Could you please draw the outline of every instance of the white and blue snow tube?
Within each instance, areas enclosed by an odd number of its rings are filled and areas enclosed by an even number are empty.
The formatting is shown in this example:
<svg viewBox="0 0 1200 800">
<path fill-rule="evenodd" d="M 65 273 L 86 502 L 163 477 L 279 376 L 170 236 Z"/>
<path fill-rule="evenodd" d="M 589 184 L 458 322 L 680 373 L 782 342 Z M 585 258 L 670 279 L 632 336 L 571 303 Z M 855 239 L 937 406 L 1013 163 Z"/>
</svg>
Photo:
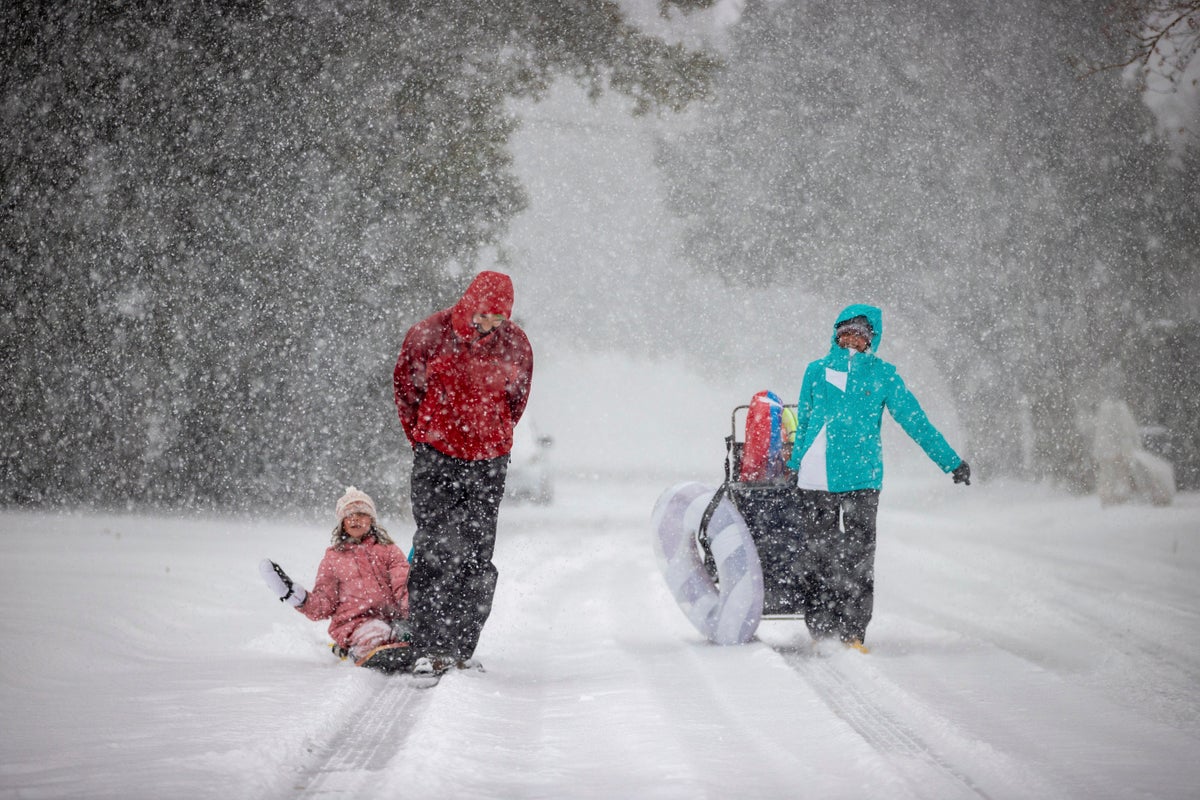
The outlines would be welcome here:
<svg viewBox="0 0 1200 800">
<path fill-rule="evenodd" d="M 704 512 L 717 490 L 704 484 L 689 481 L 670 488 L 657 500 L 652 516 L 656 557 L 674 598 L 693 625 L 709 640 L 720 645 L 743 644 L 751 640 L 762 618 L 763 598 L 763 579 L 759 558 L 745 521 L 727 496 L 721 499 L 707 526 L 707 536 L 719 576 L 715 585 L 703 563 L 696 539 Z"/>
</svg>

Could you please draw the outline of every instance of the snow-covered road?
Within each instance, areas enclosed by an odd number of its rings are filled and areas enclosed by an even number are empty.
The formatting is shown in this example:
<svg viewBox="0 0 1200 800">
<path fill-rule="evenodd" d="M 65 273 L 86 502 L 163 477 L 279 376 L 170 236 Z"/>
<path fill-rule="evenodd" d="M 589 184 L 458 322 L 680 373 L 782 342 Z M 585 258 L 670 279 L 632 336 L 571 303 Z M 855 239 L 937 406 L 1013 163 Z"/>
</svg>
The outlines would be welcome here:
<svg viewBox="0 0 1200 800">
<path fill-rule="evenodd" d="M 0 589 L 0 620 L 7 645 L 0 677 L 0 798 L 274 798 L 290 797 L 721 798 L 1186 798 L 1200 782 L 1200 495 L 1182 494 L 1172 508 L 1099 508 L 1095 497 L 1073 498 L 1028 485 L 955 487 L 938 475 L 927 483 L 891 479 L 881 508 L 876 613 L 868 638 L 873 653 L 815 654 L 799 621 L 767 621 L 752 645 L 723 648 L 705 644 L 674 604 L 655 565 L 650 542 L 649 509 L 669 481 L 567 480 L 552 508 L 506 506 L 502 512 L 497 602 L 479 651 L 488 671 L 450 674 L 436 689 L 422 690 L 338 662 L 327 653 L 324 629 L 276 603 L 258 582 L 256 560 L 269 555 L 309 583 L 328 535 L 323 525 L 98 516 L 0 513 L 0 550 L 10 575 Z M 383 523 L 404 543 L 412 528 L 386 518 Z"/>
</svg>

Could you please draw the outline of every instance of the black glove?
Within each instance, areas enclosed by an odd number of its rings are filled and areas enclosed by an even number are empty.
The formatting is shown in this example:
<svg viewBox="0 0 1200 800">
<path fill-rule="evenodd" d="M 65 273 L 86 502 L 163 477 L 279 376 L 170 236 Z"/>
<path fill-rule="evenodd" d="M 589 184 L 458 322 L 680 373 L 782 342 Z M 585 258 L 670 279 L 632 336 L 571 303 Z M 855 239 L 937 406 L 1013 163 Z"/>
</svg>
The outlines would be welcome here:
<svg viewBox="0 0 1200 800">
<path fill-rule="evenodd" d="M 953 470 L 952 475 L 954 483 L 962 483 L 970 486 L 970 481 L 971 471 L 969 466 L 964 459 L 958 467 Z"/>
<path fill-rule="evenodd" d="M 294 583 L 278 564 L 265 558 L 259 565 L 260 573 L 268 587 L 280 600 L 294 607 L 299 607 L 307 600 L 307 592 L 302 585 Z"/>
</svg>

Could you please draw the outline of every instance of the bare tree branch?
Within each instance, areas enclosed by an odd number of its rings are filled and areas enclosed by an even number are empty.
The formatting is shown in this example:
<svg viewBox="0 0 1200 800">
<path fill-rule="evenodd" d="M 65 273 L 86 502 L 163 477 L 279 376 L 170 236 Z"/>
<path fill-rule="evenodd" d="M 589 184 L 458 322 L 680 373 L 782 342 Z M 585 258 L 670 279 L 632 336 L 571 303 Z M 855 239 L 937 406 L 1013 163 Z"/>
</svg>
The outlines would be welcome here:
<svg viewBox="0 0 1200 800">
<path fill-rule="evenodd" d="M 1125 58 L 1112 63 L 1081 65 L 1084 77 L 1114 69 L 1123 69 L 1135 65 L 1140 65 L 1138 77 L 1144 88 L 1146 74 L 1152 72 L 1175 84 L 1186 71 L 1192 59 L 1200 49 L 1200 0 L 1116 0 L 1105 10 L 1110 22 L 1104 26 L 1103 33 L 1108 40 L 1123 47 Z"/>
</svg>

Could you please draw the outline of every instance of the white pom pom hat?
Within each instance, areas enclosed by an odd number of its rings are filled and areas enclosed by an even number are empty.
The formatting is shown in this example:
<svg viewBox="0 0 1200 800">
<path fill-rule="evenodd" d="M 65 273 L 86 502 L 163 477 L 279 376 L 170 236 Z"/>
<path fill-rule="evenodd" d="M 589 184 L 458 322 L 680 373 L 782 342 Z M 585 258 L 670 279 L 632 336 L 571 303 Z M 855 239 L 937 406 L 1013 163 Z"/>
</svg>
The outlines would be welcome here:
<svg viewBox="0 0 1200 800">
<path fill-rule="evenodd" d="M 348 486 L 343 496 L 337 501 L 335 513 L 339 523 L 352 513 L 368 513 L 373 520 L 378 520 L 376 509 L 372 499 L 365 493 L 353 486 Z"/>
</svg>

